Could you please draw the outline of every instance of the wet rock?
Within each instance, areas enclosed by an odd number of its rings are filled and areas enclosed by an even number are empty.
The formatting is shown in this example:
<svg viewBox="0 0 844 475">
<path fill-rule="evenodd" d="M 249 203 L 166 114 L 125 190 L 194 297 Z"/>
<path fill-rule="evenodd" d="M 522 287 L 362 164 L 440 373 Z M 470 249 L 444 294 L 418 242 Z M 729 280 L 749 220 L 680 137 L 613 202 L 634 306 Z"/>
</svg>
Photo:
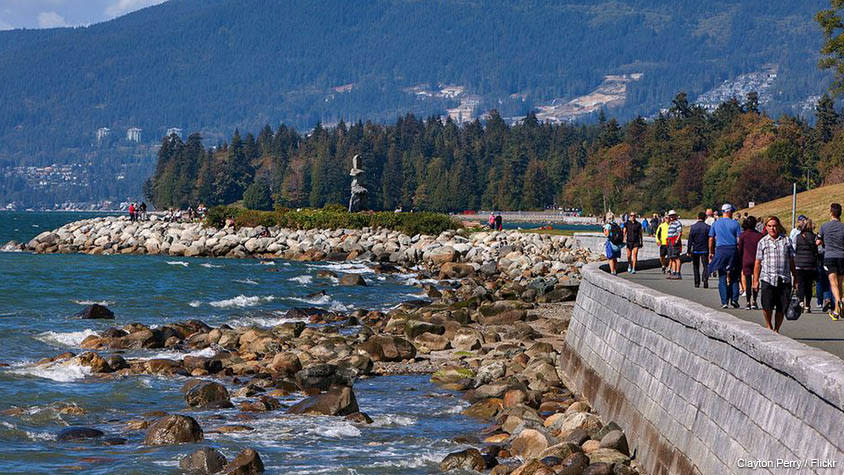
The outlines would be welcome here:
<svg viewBox="0 0 844 475">
<path fill-rule="evenodd" d="M 298 357 L 295 353 L 279 353 L 274 356 L 270 367 L 283 376 L 293 376 L 303 368 Z"/>
<path fill-rule="evenodd" d="M 374 422 L 372 418 L 365 413 L 361 412 L 356 412 L 345 416 L 344 415 L 344 419 L 348 420 L 354 423 L 363 424 L 371 424 Z"/>
<path fill-rule="evenodd" d="M 225 466 L 222 473 L 233 475 L 250 475 L 264 472 L 264 466 L 258 452 L 250 448 L 242 449 L 233 460 Z"/>
<path fill-rule="evenodd" d="M 88 367 L 95 373 L 111 373 L 113 370 L 106 360 L 96 353 L 92 352 L 85 352 L 75 358 L 80 365 Z"/>
<path fill-rule="evenodd" d="M 627 440 L 625 434 L 620 430 L 614 430 L 603 436 L 600 441 L 600 447 L 605 448 L 614 449 L 625 455 L 629 455 L 629 449 Z"/>
<path fill-rule="evenodd" d="M 125 438 L 119 437 L 108 437 L 101 440 L 101 443 L 105 446 L 110 446 L 125 445 L 129 441 Z"/>
<path fill-rule="evenodd" d="M 299 321 L 295 322 L 285 322 L 272 328 L 272 333 L 278 337 L 287 339 L 290 338 L 298 338 L 307 326 L 303 321 Z M 285 317 L 291 313 L 309 309 L 300 309 L 296 308 L 288 311 Z M 310 318 L 311 314 L 306 314 L 306 318 Z M 302 317 L 287 317 L 290 318 L 304 318 Z M 320 313 L 325 311 L 317 309 Z"/>
<path fill-rule="evenodd" d="M 226 387 L 219 383 L 215 382 L 205 382 L 194 386 L 184 395 L 188 406 L 199 409 L 210 409 L 229 408 L 233 407 Z"/>
<path fill-rule="evenodd" d="M 485 420 L 488 419 L 493 419 L 498 412 L 502 409 L 503 400 L 496 398 L 490 398 L 478 402 L 463 410 L 462 413 L 467 416 Z"/>
<path fill-rule="evenodd" d="M 288 414 L 317 414 L 335 416 L 345 416 L 359 411 L 358 404 L 351 387 L 344 386 L 342 387 L 334 387 L 328 392 L 309 397 L 301 401 L 287 410 Z"/>
<path fill-rule="evenodd" d="M 204 447 L 184 457 L 180 460 L 179 467 L 184 471 L 194 474 L 213 474 L 222 471 L 227 462 L 226 457 L 214 448 Z"/>
<path fill-rule="evenodd" d="M 114 313 L 106 307 L 102 305 L 98 304 L 89 305 L 79 312 L 74 315 L 75 318 L 88 319 L 114 319 L 115 317 Z"/>
<path fill-rule="evenodd" d="M 339 278 L 339 285 L 350 286 L 367 286 L 366 282 L 362 276 L 358 274 L 346 274 Z"/>
<path fill-rule="evenodd" d="M 130 367 L 126 361 L 122 356 L 118 355 L 111 355 L 105 358 L 105 359 L 109 366 L 113 371 L 117 371 Z"/>
<path fill-rule="evenodd" d="M 145 445 L 167 445 L 185 443 L 194 443 L 203 440 L 203 432 L 196 420 L 191 417 L 182 415 L 170 415 L 162 418 L 156 421 L 148 428 L 144 442 Z"/>
<path fill-rule="evenodd" d="M 343 385 L 344 386 L 351 386 L 356 378 L 356 373 L 352 370 L 345 368 L 341 368 L 332 364 L 318 364 L 303 369 L 295 373 L 296 381 L 300 388 L 304 389 L 315 388 L 322 391 L 327 390 L 333 386 Z"/>
<path fill-rule="evenodd" d="M 56 437 L 56 440 L 62 442 L 98 438 L 104 436 L 104 432 L 96 429 L 85 427 L 69 427 L 59 432 Z"/>
<path fill-rule="evenodd" d="M 245 401 L 240 403 L 240 409 L 247 412 L 265 412 L 280 409 L 282 406 L 278 400 L 269 396 L 262 395 L 252 401 Z"/>
<path fill-rule="evenodd" d="M 402 338 L 383 335 L 375 335 L 359 346 L 375 361 L 381 361 L 392 362 L 413 359 L 416 355 L 416 349 L 412 343 Z"/>
<path fill-rule="evenodd" d="M 482 471 L 486 467 L 486 463 L 482 454 L 476 448 L 470 448 L 465 450 L 448 454 L 439 464 L 439 470 L 445 472 L 452 470 Z"/>
</svg>

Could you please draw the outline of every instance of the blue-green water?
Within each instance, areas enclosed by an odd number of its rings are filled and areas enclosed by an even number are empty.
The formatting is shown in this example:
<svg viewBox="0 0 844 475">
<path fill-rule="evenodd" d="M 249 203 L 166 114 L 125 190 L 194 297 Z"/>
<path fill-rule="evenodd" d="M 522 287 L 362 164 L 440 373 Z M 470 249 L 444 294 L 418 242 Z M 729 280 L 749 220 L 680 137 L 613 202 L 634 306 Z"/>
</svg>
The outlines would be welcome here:
<svg viewBox="0 0 844 475">
<path fill-rule="evenodd" d="M 241 447 L 252 447 L 259 451 L 269 473 L 430 473 L 446 453 L 462 448 L 453 438 L 479 430 L 478 424 L 458 414 L 465 404 L 454 394 L 433 387 L 424 376 L 381 377 L 357 381 L 355 389 L 361 409 L 376 419 L 372 426 L 357 426 L 341 419 L 270 414 L 243 421 L 234 421 L 237 410 L 191 412 L 205 429 L 235 422 L 255 427 L 254 432 L 231 434 L 207 434 L 205 444 L 153 448 L 141 446 L 143 432 L 128 432 L 125 423 L 149 411 L 186 412 L 180 388 L 185 379 L 136 376 L 110 381 L 87 377 L 78 367 L 35 368 L 32 362 L 66 351 L 79 351 L 78 344 L 92 332 L 137 321 L 152 326 L 196 317 L 211 325 L 273 325 L 283 321 L 286 310 L 296 306 L 315 306 L 339 310 L 385 308 L 405 300 L 422 298 L 412 275 L 377 275 L 360 263 L 305 263 L 276 260 L 269 264 L 250 259 L 193 259 L 146 256 L 33 255 L 25 253 L 0 253 L 0 363 L 8 366 L 0 369 L 0 473 L 56 473 L 82 470 L 87 473 L 178 473 L 178 459 L 201 445 L 217 446 L 230 460 Z M 0 244 L 12 239 L 24 242 L 41 232 L 92 214 L 64 213 L 4 213 L 0 213 Z M 92 426 L 129 441 L 123 446 L 105 447 L 96 443 L 59 443 L 54 434 L 71 425 Z M 70 317 L 91 302 L 104 303 L 117 314 L 117 321 L 84 321 Z M 368 282 L 369 287 L 345 287 L 315 274 L 325 268 L 341 273 L 361 273 Z M 182 358 L 174 351 L 146 350 L 130 356 Z M 86 410 L 84 415 L 61 414 L 60 408 L 74 405 Z M 323 289 L 326 295 L 307 297 Z M 283 402 L 296 402 L 296 395 Z"/>
</svg>

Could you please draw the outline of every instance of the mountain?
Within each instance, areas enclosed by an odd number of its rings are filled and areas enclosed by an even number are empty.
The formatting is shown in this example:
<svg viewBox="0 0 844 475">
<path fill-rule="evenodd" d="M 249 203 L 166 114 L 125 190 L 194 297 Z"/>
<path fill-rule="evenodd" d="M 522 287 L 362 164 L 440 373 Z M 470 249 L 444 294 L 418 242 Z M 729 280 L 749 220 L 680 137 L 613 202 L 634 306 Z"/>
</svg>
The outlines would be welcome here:
<svg viewBox="0 0 844 475">
<path fill-rule="evenodd" d="M 174 0 L 90 27 L 0 32 L 0 177 L 22 167 L 94 162 L 104 155 L 134 167 L 139 161 L 134 156 L 150 157 L 169 127 L 201 132 L 207 144 L 217 144 L 237 127 L 248 130 L 284 123 L 302 130 L 343 119 L 389 122 L 408 112 L 424 116 L 450 113 L 456 121 L 465 121 L 496 108 L 505 117 L 518 117 L 538 108 L 552 121 L 594 117 L 602 107 L 615 117 L 650 116 L 667 106 L 678 91 L 686 91 L 692 99 L 737 78 L 772 70 L 777 71 L 760 103 L 770 113 L 804 111 L 807 98 L 820 94 L 828 81 L 816 66 L 821 35 L 813 20 L 814 13 L 827 5 L 826 0 L 765 0 L 676 2 L 667 0 L 565 1 L 370 0 L 355 2 L 344 0 Z M 99 128 L 110 128 L 110 140 L 130 153 L 106 147 L 96 137 Z M 624 82 L 603 102 L 601 92 L 620 77 L 637 79 Z M 140 144 L 125 140 L 129 127 L 143 130 Z M 136 193 L 140 186 L 136 179 L 123 190 L 105 193 Z M 120 173 L 119 168 L 105 167 L 103 174 Z M 0 187 L 0 203 L 11 198 Z"/>
</svg>

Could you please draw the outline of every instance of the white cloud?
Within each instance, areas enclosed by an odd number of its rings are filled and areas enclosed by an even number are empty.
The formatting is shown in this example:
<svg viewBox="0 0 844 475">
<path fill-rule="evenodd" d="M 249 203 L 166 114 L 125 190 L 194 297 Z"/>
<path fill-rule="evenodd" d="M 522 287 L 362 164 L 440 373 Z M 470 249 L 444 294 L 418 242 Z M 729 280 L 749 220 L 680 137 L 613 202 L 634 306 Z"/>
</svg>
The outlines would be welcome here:
<svg viewBox="0 0 844 475">
<path fill-rule="evenodd" d="M 116 0 L 106 8 L 105 13 L 107 17 L 112 18 L 122 15 L 135 10 L 162 3 L 166 0 Z"/>
<path fill-rule="evenodd" d="M 53 11 L 47 12 L 42 12 L 38 14 L 37 18 L 38 24 L 40 28 L 51 28 L 64 27 L 68 25 L 64 17 Z"/>
</svg>

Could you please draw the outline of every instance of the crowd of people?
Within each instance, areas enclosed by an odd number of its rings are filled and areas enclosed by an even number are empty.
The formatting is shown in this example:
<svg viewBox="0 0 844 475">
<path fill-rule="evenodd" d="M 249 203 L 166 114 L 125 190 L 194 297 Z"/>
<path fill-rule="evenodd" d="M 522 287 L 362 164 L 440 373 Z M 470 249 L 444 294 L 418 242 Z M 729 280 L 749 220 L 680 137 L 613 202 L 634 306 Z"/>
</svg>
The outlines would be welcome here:
<svg viewBox="0 0 844 475">
<path fill-rule="evenodd" d="M 205 218 L 207 209 L 203 204 L 199 204 L 196 208 L 189 206 L 186 210 L 171 208 L 162 214 L 162 219 L 167 222 L 190 222 L 199 221 Z M 150 218 L 147 212 L 147 206 L 144 201 L 139 205 L 135 202 L 131 202 L 128 208 L 129 219 L 133 222 L 138 221 L 146 221 Z"/>
<path fill-rule="evenodd" d="M 698 214 L 696 222 L 690 226 L 686 239 L 685 254 L 692 262 L 694 288 L 709 288 L 709 279 L 717 277 L 721 308 L 740 308 L 743 295 L 746 310 L 762 309 L 766 327 L 778 333 L 789 305 L 799 305 L 801 312 L 811 313 L 813 296 L 823 312 L 836 321 L 844 319 L 844 301 L 841 296 L 844 279 L 844 225 L 841 221 L 842 207 L 838 202 L 829 206 L 829 219 L 816 233 L 813 221 L 802 214 L 798 217 L 796 226 L 788 233 L 777 215 L 760 218 L 745 213 L 741 217 L 730 203 L 725 203 L 719 213 L 710 209 Z M 657 240 L 662 271 L 669 280 L 682 280 L 681 270 L 683 251 L 683 226 L 676 211 L 672 210 L 661 218 L 657 215 L 638 221 L 635 211 L 626 215 L 619 221 L 610 218 L 604 226 L 606 256 L 612 273 L 617 274 L 622 247 L 627 249 L 628 273 L 635 274 L 644 233 L 653 235 Z M 793 296 L 798 301 L 792 304 Z"/>
</svg>

